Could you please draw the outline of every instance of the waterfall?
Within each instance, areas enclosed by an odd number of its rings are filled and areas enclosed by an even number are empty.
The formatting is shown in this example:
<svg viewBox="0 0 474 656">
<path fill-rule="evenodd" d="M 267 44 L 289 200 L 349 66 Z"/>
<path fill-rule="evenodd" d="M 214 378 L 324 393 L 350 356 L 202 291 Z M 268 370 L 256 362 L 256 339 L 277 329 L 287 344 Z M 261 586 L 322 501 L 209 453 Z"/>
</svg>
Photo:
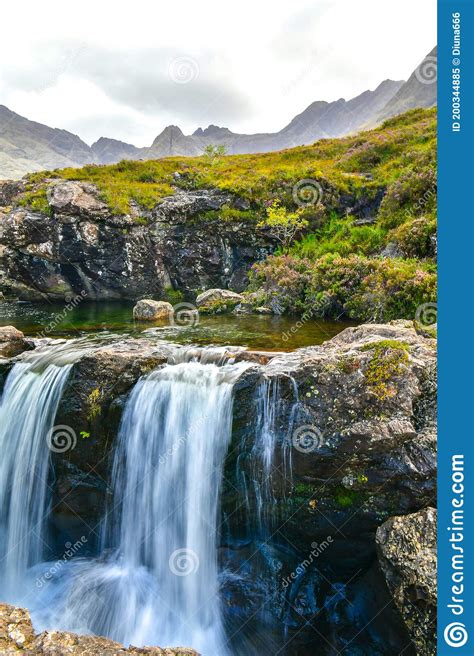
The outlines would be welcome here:
<svg viewBox="0 0 474 656">
<path fill-rule="evenodd" d="M 274 486 L 285 487 L 292 483 L 292 464 L 291 460 L 292 444 L 292 434 L 295 419 L 299 406 L 297 384 L 291 377 L 287 377 L 287 395 L 282 394 L 280 378 L 274 378 L 263 378 L 257 388 L 255 401 L 256 409 L 256 428 L 250 437 L 251 441 L 249 446 L 244 442 L 241 446 L 241 452 L 236 462 L 236 474 L 242 506 L 246 509 L 248 519 L 253 517 L 253 508 L 255 508 L 255 518 L 247 522 L 247 529 L 252 532 L 256 530 L 263 537 L 270 533 L 279 506 L 274 493 Z M 284 409 L 285 403 L 290 406 L 288 422 L 284 420 L 285 414 Z M 278 479 L 284 483 L 278 483 Z"/>
<path fill-rule="evenodd" d="M 0 579 L 3 598 L 13 601 L 19 600 L 27 568 L 42 560 L 45 554 L 47 508 L 49 504 L 48 473 L 50 453 L 53 426 L 57 408 L 71 365 L 72 352 L 69 346 L 29 355 L 24 362 L 15 364 L 7 379 L 0 407 Z"/>
<path fill-rule="evenodd" d="M 113 499 L 103 523 L 101 556 L 93 560 L 74 558 L 38 592 L 32 595 L 31 607 L 33 620 L 41 628 L 55 628 L 106 635 L 124 644 L 146 645 L 190 645 L 206 656 L 224 656 L 228 654 L 219 601 L 217 551 L 219 536 L 219 494 L 225 457 L 231 437 L 233 383 L 248 364 L 229 364 L 229 355 L 222 349 L 178 350 L 170 364 L 145 376 L 135 386 L 127 402 L 116 445 L 112 470 Z"/>
</svg>

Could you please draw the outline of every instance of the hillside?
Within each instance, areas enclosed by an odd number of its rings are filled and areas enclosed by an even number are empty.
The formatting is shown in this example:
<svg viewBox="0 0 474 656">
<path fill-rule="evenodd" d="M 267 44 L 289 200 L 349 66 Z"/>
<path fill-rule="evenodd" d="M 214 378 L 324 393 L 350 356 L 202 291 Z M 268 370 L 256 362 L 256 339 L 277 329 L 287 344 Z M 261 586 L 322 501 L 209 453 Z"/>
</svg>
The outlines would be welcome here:
<svg viewBox="0 0 474 656">
<path fill-rule="evenodd" d="M 0 178 L 18 178 L 28 172 L 41 170 L 52 167 L 79 166 L 94 161 L 93 153 L 87 145 L 78 137 L 65 130 L 51 128 L 42 124 L 27 119 L 13 112 L 4 106 L 0 104 Z"/>
<path fill-rule="evenodd" d="M 150 161 L 125 161 L 112 165 L 96 165 L 30 174 L 25 181 L 4 186 L 3 252 L 4 292 L 33 285 L 47 295 L 81 291 L 84 280 L 93 280 L 95 298 L 138 298 L 145 293 L 160 297 L 165 285 L 191 299 L 205 287 L 228 286 L 241 292 L 249 282 L 249 305 L 269 307 L 274 312 L 305 313 L 309 308 L 316 316 L 347 317 L 368 320 L 413 317 L 419 305 L 435 299 L 436 209 L 436 111 L 414 110 L 387 121 L 379 128 L 350 137 L 322 140 L 312 145 L 264 154 L 162 159 Z M 289 248 L 278 248 L 271 229 L 258 226 L 275 202 L 287 212 L 300 212 L 306 223 Z M 18 221 L 29 221 L 31 236 L 15 244 L 19 234 Z M 31 278 L 35 266 L 41 270 L 40 281 Z M 25 249 L 27 239 L 35 243 Z"/>
</svg>

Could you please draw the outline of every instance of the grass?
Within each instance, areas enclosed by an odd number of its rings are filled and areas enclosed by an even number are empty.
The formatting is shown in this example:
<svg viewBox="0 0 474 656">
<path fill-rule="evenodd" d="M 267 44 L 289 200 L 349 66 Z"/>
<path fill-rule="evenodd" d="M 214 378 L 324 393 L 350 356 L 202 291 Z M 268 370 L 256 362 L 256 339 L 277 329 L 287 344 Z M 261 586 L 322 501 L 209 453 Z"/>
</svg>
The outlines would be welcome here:
<svg viewBox="0 0 474 656">
<path fill-rule="evenodd" d="M 436 146 L 436 110 L 413 110 L 403 115 L 385 122 L 381 127 L 355 136 L 338 139 L 323 139 L 310 146 L 304 146 L 271 153 L 223 156 L 213 164 L 204 156 L 191 158 L 176 157 L 147 161 L 122 161 L 113 165 L 89 165 L 79 169 L 73 168 L 29 174 L 29 181 L 42 184 L 50 178 L 85 181 L 96 184 L 112 212 L 119 214 L 128 213 L 131 199 L 149 210 L 162 198 L 173 193 L 173 187 L 198 188 L 212 187 L 236 193 L 258 207 L 277 198 L 288 207 L 294 207 L 293 186 L 302 179 L 319 180 L 327 197 L 325 201 L 331 205 L 331 194 L 349 194 L 370 196 L 397 179 L 403 171 L 413 169 L 433 160 Z M 180 173 L 180 177 L 175 179 L 174 172 Z"/>
<path fill-rule="evenodd" d="M 176 188 L 189 189 L 216 188 L 236 195 L 247 202 L 248 210 L 227 206 L 189 218 L 194 222 L 251 223 L 257 227 L 275 201 L 290 213 L 302 209 L 297 184 L 308 180 L 320 192 L 319 202 L 303 206 L 304 228 L 296 241 L 254 267 L 251 273 L 249 291 L 257 292 L 258 303 L 289 313 L 335 318 L 343 316 L 362 321 L 386 321 L 397 318 L 413 318 L 420 304 L 436 301 L 436 109 L 416 109 L 391 119 L 376 129 L 338 139 L 323 139 L 314 144 L 270 153 L 222 156 L 211 162 L 209 157 L 176 157 L 147 161 L 123 161 L 113 165 L 95 165 L 29 174 L 29 189 L 18 202 L 35 210 L 51 214 L 46 192 L 51 179 L 78 180 L 95 184 L 114 215 L 128 214 L 132 201 L 147 211 L 161 199 L 174 193 Z M 392 242 L 397 246 L 399 258 L 381 258 L 382 250 Z M 358 226 L 356 217 L 370 216 L 370 222 Z M 147 218 L 138 216 L 134 221 L 147 223 Z"/>
</svg>

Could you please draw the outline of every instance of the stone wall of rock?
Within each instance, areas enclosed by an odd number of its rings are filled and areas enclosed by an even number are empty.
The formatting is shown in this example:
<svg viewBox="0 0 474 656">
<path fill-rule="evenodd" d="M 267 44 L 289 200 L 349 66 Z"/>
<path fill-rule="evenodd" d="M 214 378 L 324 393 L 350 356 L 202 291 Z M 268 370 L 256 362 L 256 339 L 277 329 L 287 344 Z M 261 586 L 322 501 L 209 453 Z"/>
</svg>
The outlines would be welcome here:
<svg viewBox="0 0 474 656">
<path fill-rule="evenodd" d="M 231 288 L 240 291 L 246 287 L 248 269 L 272 251 L 276 245 L 271 239 L 257 235 L 253 224 L 236 221 L 224 221 L 206 218 L 206 212 L 217 211 L 224 205 L 243 210 L 248 209 L 247 203 L 231 194 L 215 190 L 176 191 L 175 195 L 162 199 L 151 212 L 132 206 L 129 215 L 113 215 L 94 186 L 88 183 L 52 180 L 48 191 L 48 215 L 17 204 L 25 188 L 25 181 L 0 183 L 0 289 L 5 295 L 33 300 L 48 297 L 62 300 L 65 296 L 85 293 L 88 299 L 139 299 L 145 297 L 161 297 L 165 288 L 172 287 L 192 296 L 209 287 Z"/>
<path fill-rule="evenodd" d="M 413 514 L 391 518 L 377 529 L 376 539 L 379 562 L 396 605 L 403 618 L 419 656 L 435 656 L 436 652 L 437 567 L 437 510 L 430 507 Z"/>
<path fill-rule="evenodd" d="M 289 515 L 283 531 L 299 544 L 308 544 L 315 538 L 332 534 L 349 565 L 354 554 L 358 563 L 373 557 L 375 548 L 373 537 L 377 527 L 391 515 L 411 513 L 436 502 L 436 360 L 435 341 L 417 334 L 412 322 L 399 321 L 383 325 L 369 324 L 347 329 L 322 345 L 298 350 L 275 357 L 264 367 L 249 370 L 241 380 L 236 394 L 234 448 L 237 441 L 245 445 L 241 461 L 251 466 L 256 416 L 255 389 L 263 377 L 277 387 L 279 404 L 274 427 L 289 446 L 287 459 L 291 457 L 291 475 L 282 465 L 272 479 L 274 497 Z M 232 486 L 237 484 L 232 475 L 236 463 L 230 461 L 228 469 L 230 500 Z"/>
</svg>

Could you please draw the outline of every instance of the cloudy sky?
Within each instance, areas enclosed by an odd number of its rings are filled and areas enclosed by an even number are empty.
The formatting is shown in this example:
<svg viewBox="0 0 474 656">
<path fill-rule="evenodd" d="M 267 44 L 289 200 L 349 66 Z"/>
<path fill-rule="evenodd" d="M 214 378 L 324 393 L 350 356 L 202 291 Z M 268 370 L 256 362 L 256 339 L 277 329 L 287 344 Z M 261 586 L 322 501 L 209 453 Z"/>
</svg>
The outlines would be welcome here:
<svg viewBox="0 0 474 656">
<path fill-rule="evenodd" d="M 3 4 L 0 49 L 0 103 L 30 119 L 72 131 L 89 143 L 104 135 L 145 146 L 168 124 L 177 124 L 186 134 L 212 123 L 226 126 L 237 132 L 277 131 L 313 101 L 353 97 L 368 88 L 373 89 L 385 78 L 405 79 L 436 43 L 436 0 L 310 0 L 241 0 L 229 4 L 218 0 L 182 0 L 174 2 L 155 0 L 82 0 L 78 2 L 24 0 Z"/>
</svg>

